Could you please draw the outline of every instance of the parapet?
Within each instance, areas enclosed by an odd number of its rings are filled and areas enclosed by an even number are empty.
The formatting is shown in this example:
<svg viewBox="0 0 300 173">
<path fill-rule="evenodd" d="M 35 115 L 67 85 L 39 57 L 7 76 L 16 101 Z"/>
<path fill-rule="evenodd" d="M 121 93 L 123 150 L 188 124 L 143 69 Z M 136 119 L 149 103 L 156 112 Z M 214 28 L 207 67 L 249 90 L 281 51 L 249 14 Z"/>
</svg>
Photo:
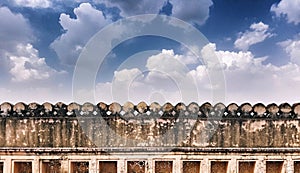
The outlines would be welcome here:
<svg viewBox="0 0 300 173">
<path fill-rule="evenodd" d="M 187 105 L 180 103 L 173 105 L 169 103 L 162 105 L 154 102 L 149 105 L 144 102 L 135 105 L 130 102 L 124 104 L 114 103 L 108 104 L 101 102 L 95 105 L 90 103 L 79 104 L 75 103 L 65 104 L 61 102 L 53 104 L 47 102 L 42 104 L 34 103 L 27 104 L 21 103 L 12 104 L 5 102 L 0 105 L 0 147 L 42 147 L 59 148 L 90 147 L 131 148 L 135 147 L 164 148 L 189 147 L 190 149 L 211 148 L 258 148 L 262 147 L 273 148 L 300 148 L 300 103 L 296 103 L 292 105 L 285 103 L 278 105 L 273 103 L 266 106 L 260 102 L 254 105 L 247 103 L 239 105 L 232 103 L 226 106 L 220 103 L 214 105 L 207 103 L 200 105 L 196 103 L 191 103 Z"/>
<path fill-rule="evenodd" d="M 117 116 L 127 118 L 132 118 L 144 115 L 153 116 L 158 118 L 160 117 L 164 118 L 170 117 L 170 118 L 179 113 L 187 116 L 191 114 L 195 115 L 199 118 L 229 118 L 242 119 L 244 118 L 249 119 L 253 118 L 274 119 L 298 119 L 300 116 L 300 103 L 296 103 L 291 105 L 288 103 L 283 103 L 279 105 L 273 103 L 266 106 L 262 103 L 258 103 L 252 106 L 250 103 L 244 103 L 239 106 L 235 103 L 232 103 L 226 106 L 222 103 L 218 103 L 214 105 L 207 102 L 201 105 L 193 102 L 187 105 L 183 103 L 179 103 L 175 105 L 168 103 L 161 105 L 155 102 L 148 105 L 143 101 L 136 105 L 130 102 L 125 103 L 123 106 L 116 102 L 109 104 L 101 102 L 95 105 L 90 103 L 79 104 L 74 102 L 67 105 L 67 104 L 60 102 L 53 104 L 46 102 L 42 104 L 34 103 L 25 104 L 21 102 L 13 104 L 5 102 L 0 105 L 0 117 L 4 118 L 9 117 L 65 117 L 88 116 L 95 116 L 112 117 Z"/>
</svg>

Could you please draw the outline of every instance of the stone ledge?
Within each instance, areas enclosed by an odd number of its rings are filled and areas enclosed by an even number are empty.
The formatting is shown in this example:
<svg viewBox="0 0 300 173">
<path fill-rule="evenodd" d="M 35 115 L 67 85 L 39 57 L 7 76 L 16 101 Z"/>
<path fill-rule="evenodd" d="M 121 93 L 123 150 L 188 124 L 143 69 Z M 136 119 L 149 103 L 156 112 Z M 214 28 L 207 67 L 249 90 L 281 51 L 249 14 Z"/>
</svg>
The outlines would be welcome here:
<svg viewBox="0 0 300 173">
<path fill-rule="evenodd" d="M 102 154 L 106 155 L 110 153 L 145 153 L 160 154 L 160 152 L 175 154 L 178 153 L 202 153 L 200 154 L 209 153 L 261 153 L 259 154 L 266 153 L 271 153 L 275 154 L 286 153 L 300 153 L 300 148 L 294 147 L 296 148 L 267 148 L 269 147 L 261 148 L 229 148 L 215 147 L 217 148 L 211 147 L 200 148 L 190 147 L 146 147 L 148 148 L 142 147 L 137 147 L 133 148 L 129 147 L 101 147 L 95 148 L 85 147 L 81 147 L 69 148 L 71 147 L 58 148 L 44 147 L 40 148 L 28 147 L 0 147 L 0 153 L 41 153 L 45 154 L 50 153 L 66 153 L 70 154 L 75 153 L 95 153 Z"/>
<path fill-rule="evenodd" d="M 122 107 L 119 103 L 115 103 L 108 104 L 101 102 L 95 105 L 90 103 L 85 103 L 81 105 L 76 103 L 65 104 L 60 102 L 53 104 L 47 102 L 42 104 L 34 103 L 25 104 L 21 102 L 13 104 L 5 102 L 0 105 L 0 117 L 64 117 L 87 116 L 102 116 L 107 118 L 118 116 L 127 119 L 139 117 L 145 117 L 149 116 L 154 117 L 172 118 L 173 117 L 195 115 L 201 118 L 209 117 L 210 118 L 214 117 L 223 118 L 273 118 L 271 119 L 286 118 L 294 119 L 300 117 L 300 103 L 296 103 L 292 105 L 285 103 L 279 105 L 272 103 L 266 106 L 262 103 L 258 103 L 252 106 L 250 103 L 244 103 L 239 106 L 235 103 L 232 103 L 226 106 L 222 103 L 218 103 L 214 105 L 207 103 L 200 105 L 194 102 L 187 105 L 183 103 L 179 103 L 175 105 L 168 103 L 161 105 L 155 102 L 148 105 L 144 102 L 141 102 L 136 105 L 130 102 L 125 103 Z"/>
</svg>

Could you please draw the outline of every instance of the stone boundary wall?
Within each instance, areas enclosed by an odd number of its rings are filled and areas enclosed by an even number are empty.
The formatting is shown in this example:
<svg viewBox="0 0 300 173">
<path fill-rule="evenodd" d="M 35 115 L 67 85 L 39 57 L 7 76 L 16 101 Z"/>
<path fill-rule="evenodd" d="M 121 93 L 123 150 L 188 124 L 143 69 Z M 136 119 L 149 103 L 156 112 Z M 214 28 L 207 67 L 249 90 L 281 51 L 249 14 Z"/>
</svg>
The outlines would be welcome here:
<svg viewBox="0 0 300 173">
<path fill-rule="evenodd" d="M 267 118 L 276 119 L 280 118 L 295 119 L 300 118 L 300 103 L 296 103 L 292 105 L 288 103 L 283 103 L 279 105 L 273 103 L 266 106 L 262 103 L 258 103 L 252 106 L 250 103 L 244 103 L 239 106 L 235 103 L 232 103 L 227 106 L 222 103 L 218 103 L 214 105 L 207 102 L 201 105 L 194 102 L 187 105 L 183 103 L 179 103 L 175 105 L 168 103 L 161 105 L 155 102 L 148 105 L 143 101 L 136 105 L 130 102 L 125 103 L 123 106 L 118 103 L 114 103 L 108 104 L 101 102 L 96 105 L 89 103 L 79 104 L 75 103 L 65 104 L 61 102 L 54 104 L 47 102 L 42 104 L 34 103 L 24 104 L 26 103 L 21 102 L 13 104 L 5 102 L 0 105 L 0 117 L 4 118 L 7 117 L 64 117 L 87 116 L 98 116 L 109 117 L 118 116 L 126 118 L 136 117 L 145 114 L 150 115 L 157 114 L 156 116 L 163 118 L 174 117 L 176 113 L 180 112 L 186 114 L 195 114 L 200 118 Z"/>
<path fill-rule="evenodd" d="M 300 102 L 292 105 L 285 103 L 278 105 L 273 103 L 266 106 L 261 103 L 253 105 L 246 103 L 239 105 L 233 103 L 226 106 L 221 103 L 214 105 L 207 103 L 200 105 L 196 103 L 191 103 L 188 105 L 181 103 L 174 105 L 167 103 L 163 105 L 156 103 L 147 104 L 143 102 L 136 105 L 128 102 L 122 106 L 116 102 L 109 105 L 101 102 L 96 105 L 89 103 L 82 104 L 72 103 L 68 105 L 60 102 L 54 105 L 50 103 L 39 104 L 35 103 L 26 104 L 21 102 L 14 105 L 6 102 L 0 105 L 0 147 L 48 147 L 52 148 L 61 147 L 85 147 L 98 148 L 104 147 L 131 148 L 156 148 L 176 148 L 180 147 L 203 148 L 256 148 L 264 147 L 267 148 L 295 148 L 300 147 L 300 140 L 299 136 L 300 132 Z"/>
</svg>

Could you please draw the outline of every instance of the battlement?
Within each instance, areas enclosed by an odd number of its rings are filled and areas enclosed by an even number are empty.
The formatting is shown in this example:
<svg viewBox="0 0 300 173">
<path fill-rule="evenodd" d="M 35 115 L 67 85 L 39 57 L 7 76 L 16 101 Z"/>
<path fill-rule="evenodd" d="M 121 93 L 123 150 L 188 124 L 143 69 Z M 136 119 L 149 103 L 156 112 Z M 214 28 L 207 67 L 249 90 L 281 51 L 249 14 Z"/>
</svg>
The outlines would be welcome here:
<svg viewBox="0 0 300 173">
<path fill-rule="evenodd" d="M 60 102 L 54 105 L 47 103 L 40 105 L 36 103 L 31 103 L 27 105 L 23 103 L 18 103 L 14 105 L 7 103 L 1 104 L 0 129 L 0 146 L 5 147 L 121 147 L 232 147 L 300 147 L 299 131 L 300 125 L 299 126 L 300 105 L 299 103 L 291 105 L 284 103 L 279 105 L 273 104 L 266 106 L 260 103 L 253 105 L 246 103 L 239 106 L 233 103 L 226 106 L 220 102 L 214 106 L 209 103 L 205 103 L 200 106 L 196 103 L 192 103 L 186 106 L 182 102 L 174 106 L 168 102 L 162 106 L 157 103 L 153 103 L 149 105 L 143 102 L 136 105 L 129 102 L 122 106 L 116 102 L 109 105 L 102 102 L 96 105 L 90 103 L 86 103 L 82 105 L 76 103 L 66 104 Z"/>
<path fill-rule="evenodd" d="M 273 103 L 266 106 L 262 103 L 258 103 L 252 106 L 250 103 L 244 103 L 239 106 L 235 103 L 232 103 L 226 106 L 222 103 L 218 103 L 214 105 L 207 103 L 200 105 L 194 102 L 187 105 L 183 103 L 179 103 L 175 105 L 168 103 L 161 105 L 155 102 L 148 105 L 143 101 L 136 105 L 130 102 L 125 103 L 122 107 L 119 103 L 115 103 L 108 104 L 101 102 L 96 105 L 89 103 L 85 103 L 81 105 L 76 103 L 65 104 L 60 102 L 53 104 L 47 102 L 42 104 L 34 103 L 25 104 L 21 102 L 13 104 L 5 102 L 0 105 L 0 113 L 1 117 L 64 117 L 87 116 L 98 116 L 109 117 L 116 116 L 128 118 L 131 117 L 137 117 L 145 114 L 150 115 L 158 114 L 155 117 L 173 117 L 175 114 L 182 113 L 186 116 L 193 114 L 200 118 L 266 118 L 277 119 L 279 118 L 296 119 L 300 116 L 300 103 L 296 103 L 292 105 L 285 103 L 278 105 Z"/>
<path fill-rule="evenodd" d="M 0 171 L 17 173 L 28 166 L 28 172 L 46 172 L 53 171 L 67 173 L 79 171 L 84 172 L 105 172 L 106 169 L 116 173 L 137 171 L 148 172 L 195 172 L 204 173 L 212 172 L 233 173 L 251 172 L 256 173 L 295 172 L 300 171 L 300 139 L 299 135 L 300 129 L 300 102 L 292 105 L 285 103 L 278 105 L 273 103 L 266 106 L 261 103 L 253 105 L 246 103 L 239 105 L 233 103 L 226 106 L 221 103 L 214 105 L 207 103 L 200 105 L 194 102 L 187 105 L 180 103 L 173 105 L 169 103 L 162 105 L 155 103 L 148 105 L 143 102 L 136 105 L 128 102 L 123 105 L 116 103 L 106 104 L 101 102 L 95 105 L 90 103 L 80 104 L 75 103 L 65 104 L 60 102 L 55 104 L 47 103 L 40 104 L 34 103 L 27 104 L 23 103 L 10 104 L 6 102 L 0 105 Z"/>
</svg>

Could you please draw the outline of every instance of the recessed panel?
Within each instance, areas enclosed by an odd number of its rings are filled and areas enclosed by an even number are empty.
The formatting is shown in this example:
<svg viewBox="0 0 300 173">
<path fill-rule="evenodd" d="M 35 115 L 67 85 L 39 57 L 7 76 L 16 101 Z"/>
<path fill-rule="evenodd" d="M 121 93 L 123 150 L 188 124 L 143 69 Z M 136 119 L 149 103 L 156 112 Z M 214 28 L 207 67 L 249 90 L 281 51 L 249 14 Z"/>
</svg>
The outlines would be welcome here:
<svg viewBox="0 0 300 173">
<path fill-rule="evenodd" d="M 155 173 L 172 173 L 173 167 L 173 162 L 171 161 L 155 161 Z"/>
<path fill-rule="evenodd" d="M 294 164 L 294 173 L 300 173 L 300 161 L 295 161 Z"/>
<path fill-rule="evenodd" d="M 128 161 L 127 164 L 127 173 L 145 173 L 146 169 L 146 162 L 144 161 Z"/>
<path fill-rule="evenodd" d="M 254 173 L 255 166 L 255 162 L 253 161 L 240 161 L 238 165 L 239 167 L 239 169 L 238 167 L 239 171 L 238 173 Z"/>
<path fill-rule="evenodd" d="M 212 161 L 211 164 L 211 173 L 227 173 L 228 163 L 227 161 Z"/>
<path fill-rule="evenodd" d="M 99 164 L 99 173 L 117 173 L 117 161 L 100 161 Z"/>
<path fill-rule="evenodd" d="M 42 173 L 62 173 L 61 168 L 61 164 L 60 160 L 44 160 L 42 163 Z"/>
<path fill-rule="evenodd" d="M 283 161 L 267 161 L 266 164 L 266 173 L 282 173 Z"/>
<path fill-rule="evenodd" d="M 183 172 L 186 173 L 200 173 L 200 161 L 183 161 Z"/>
<path fill-rule="evenodd" d="M 71 162 L 71 173 L 89 173 L 89 162 Z"/>
<path fill-rule="evenodd" d="M 3 173 L 4 171 L 4 163 L 2 162 L 0 162 L 0 173 Z"/>
<path fill-rule="evenodd" d="M 32 162 L 14 162 L 14 171 L 12 172 L 17 173 L 32 173 Z"/>
</svg>

